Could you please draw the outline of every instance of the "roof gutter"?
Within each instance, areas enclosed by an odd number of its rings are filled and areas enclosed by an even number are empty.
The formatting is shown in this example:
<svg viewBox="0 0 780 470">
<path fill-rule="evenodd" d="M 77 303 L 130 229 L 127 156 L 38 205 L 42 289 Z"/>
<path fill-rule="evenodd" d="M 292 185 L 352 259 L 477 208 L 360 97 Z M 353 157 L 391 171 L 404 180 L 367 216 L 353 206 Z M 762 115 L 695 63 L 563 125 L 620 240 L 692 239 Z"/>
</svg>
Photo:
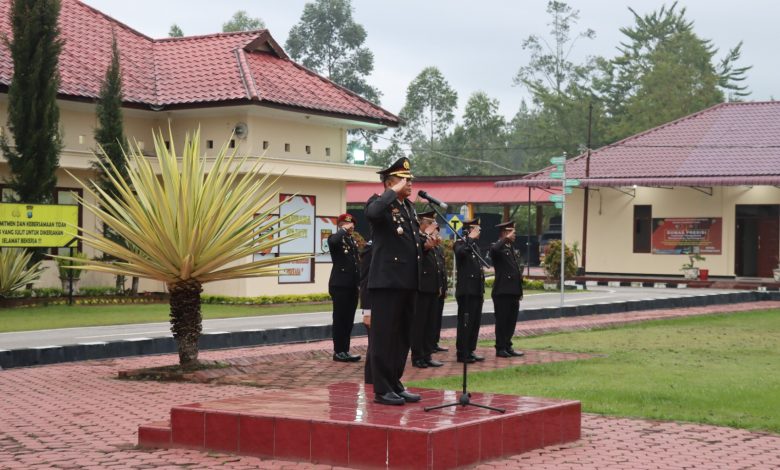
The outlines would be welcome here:
<svg viewBox="0 0 780 470">
<path fill-rule="evenodd" d="M 749 175 L 747 176 L 712 176 L 690 177 L 635 177 L 613 178 L 589 178 L 579 179 L 580 187 L 621 187 L 632 186 L 655 187 L 697 187 L 720 186 L 780 186 L 780 175 L 765 175 L 761 176 Z M 561 180 L 544 178 L 536 179 L 521 179 L 495 182 L 497 187 L 531 187 L 540 188 L 561 187 Z"/>
</svg>

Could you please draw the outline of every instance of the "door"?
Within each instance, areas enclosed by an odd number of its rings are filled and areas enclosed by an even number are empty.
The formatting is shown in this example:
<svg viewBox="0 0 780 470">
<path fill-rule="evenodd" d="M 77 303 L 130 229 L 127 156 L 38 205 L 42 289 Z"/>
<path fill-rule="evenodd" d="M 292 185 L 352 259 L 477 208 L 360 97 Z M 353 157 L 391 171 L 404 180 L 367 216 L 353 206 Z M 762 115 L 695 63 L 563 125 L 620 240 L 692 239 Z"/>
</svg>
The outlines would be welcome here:
<svg viewBox="0 0 780 470">
<path fill-rule="evenodd" d="M 746 277 L 772 277 L 772 271 L 777 267 L 780 256 L 780 205 L 736 205 L 736 226 L 735 275 Z"/>
</svg>

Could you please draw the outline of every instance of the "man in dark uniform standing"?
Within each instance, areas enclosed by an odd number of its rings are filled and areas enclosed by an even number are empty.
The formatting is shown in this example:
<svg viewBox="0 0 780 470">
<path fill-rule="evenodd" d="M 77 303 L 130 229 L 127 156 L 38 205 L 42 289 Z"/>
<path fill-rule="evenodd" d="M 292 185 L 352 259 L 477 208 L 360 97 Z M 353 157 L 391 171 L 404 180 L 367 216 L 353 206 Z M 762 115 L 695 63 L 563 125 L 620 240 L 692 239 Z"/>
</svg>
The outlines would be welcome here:
<svg viewBox="0 0 780 470">
<path fill-rule="evenodd" d="M 512 339 L 515 329 L 519 311 L 519 303 L 523 296 L 521 267 L 514 248 L 514 242 L 516 238 L 514 223 L 510 221 L 495 226 L 500 229 L 499 240 L 491 246 L 490 253 L 495 271 L 495 279 L 492 293 L 495 315 L 496 356 L 506 358 L 523 356 L 523 352 L 515 351 L 512 347 Z"/>
<path fill-rule="evenodd" d="M 337 224 L 338 228 L 336 232 L 328 237 L 328 244 L 333 264 L 329 281 L 329 292 L 333 300 L 333 322 L 332 329 L 334 349 L 333 360 L 340 362 L 358 362 L 361 356 L 349 354 L 350 338 L 358 301 L 358 291 L 360 278 L 358 250 L 356 242 L 352 237 L 355 225 L 353 217 L 349 214 L 343 214 L 338 217 Z"/>
<path fill-rule="evenodd" d="M 411 347 L 412 355 L 412 365 L 418 368 L 441 367 L 444 363 L 432 359 L 433 348 L 430 339 L 433 334 L 438 306 L 439 291 L 440 287 L 437 274 L 437 263 L 435 249 L 438 243 L 435 233 L 426 233 L 429 227 L 436 228 L 435 215 L 435 210 L 418 214 L 420 229 L 420 238 L 423 243 L 423 251 L 421 267 L 420 287 L 417 298 L 416 310 L 412 325 Z"/>
<path fill-rule="evenodd" d="M 480 260 L 477 254 L 479 249 L 477 243 L 481 230 L 479 218 L 463 222 L 463 229 L 466 242 L 459 240 L 455 243 L 453 248 L 455 256 L 457 275 L 456 292 L 456 298 L 458 306 L 458 319 L 456 345 L 458 362 L 472 363 L 476 361 L 484 361 L 484 357 L 475 354 L 481 320 L 484 297 L 484 274 Z"/>
<path fill-rule="evenodd" d="M 434 322 L 434 327 L 430 339 L 430 348 L 434 353 L 439 352 L 446 352 L 450 349 L 439 345 L 444 305 L 448 294 L 448 274 L 446 264 L 446 257 L 443 246 L 440 244 L 441 240 L 440 235 L 440 228 L 437 224 L 435 235 L 439 242 L 434 248 L 436 260 L 438 291 L 438 296 L 436 304 L 436 312 Z"/>
<path fill-rule="evenodd" d="M 396 405 L 419 401 L 420 396 L 406 390 L 401 381 L 409 351 L 412 320 L 414 316 L 420 269 L 421 245 L 418 235 L 419 229 L 413 204 L 407 198 L 412 194 L 410 161 L 404 156 L 379 173 L 383 182 L 385 190 L 380 196 L 367 204 L 365 213 L 371 225 L 372 237 L 372 258 L 369 270 L 368 285 L 371 302 L 370 355 L 372 379 L 375 395 L 374 401 L 381 404 Z"/>
</svg>

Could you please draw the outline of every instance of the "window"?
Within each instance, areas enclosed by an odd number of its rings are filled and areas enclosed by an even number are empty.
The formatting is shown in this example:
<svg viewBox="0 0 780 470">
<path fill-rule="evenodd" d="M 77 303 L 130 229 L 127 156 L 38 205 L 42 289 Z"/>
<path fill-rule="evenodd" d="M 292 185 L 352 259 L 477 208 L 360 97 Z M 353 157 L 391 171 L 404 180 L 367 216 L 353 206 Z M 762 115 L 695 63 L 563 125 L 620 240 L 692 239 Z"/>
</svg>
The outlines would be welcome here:
<svg viewBox="0 0 780 470">
<path fill-rule="evenodd" d="M 633 235 L 633 253 L 651 253 L 652 216 L 652 205 L 634 205 Z"/>
<path fill-rule="evenodd" d="M 235 148 L 236 146 L 235 139 L 231 139 L 229 143 L 229 148 Z"/>
<path fill-rule="evenodd" d="M 325 155 L 328 157 L 332 156 L 331 155 L 331 149 L 330 147 L 326 147 L 325 150 Z"/>
<path fill-rule="evenodd" d="M 75 188 L 55 188 L 55 200 L 56 204 L 77 205 L 78 203 L 75 196 L 83 197 L 83 190 Z M 51 251 L 55 254 L 66 256 L 70 255 L 70 248 L 56 248 Z M 83 211 L 82 206 L 79 205 L 78 216 L 78 225 L 81 227 L 83 223 Z M 79 241 L 77 248 L 80 252 L 83 250 L 81 241 Z"/>
<path fill-rule="evenodd" d="M 165 142 L 164 140 L 164 143 L 166 150 L 170 150 L 170 141 L 166 140 Z"/>
<path fill-rule="evenodd" d="M 311 146 L 307 145 L 306 144 L 305 149 L 306 154 L 311 154 Z"/>
<path fill-rule="evenodd" d="M 207 149 L 213 149 L 214 147 L 214 141 L 212 140 L 208 140 L 207 139 L 206 144 Z"/>
<path fill-rule="evenodd" d="M 289 143 L 285 143 L 284 149 L 285 147 L 285 152 L 290 152 L 290 145 Z"/>
<path fill-rule="evenodd" d="M 17 202 L 17 195 L 15 191 L 9 187 L 0 187 L 0 202 L 7 203 Z"/>
<path fill-rule="evenodd" d="M 268 149 L 269 145 L 269 142 L 267 141 L 263 141 L 262 146 L 262 147 L 264 150 Z"/>
</svg>

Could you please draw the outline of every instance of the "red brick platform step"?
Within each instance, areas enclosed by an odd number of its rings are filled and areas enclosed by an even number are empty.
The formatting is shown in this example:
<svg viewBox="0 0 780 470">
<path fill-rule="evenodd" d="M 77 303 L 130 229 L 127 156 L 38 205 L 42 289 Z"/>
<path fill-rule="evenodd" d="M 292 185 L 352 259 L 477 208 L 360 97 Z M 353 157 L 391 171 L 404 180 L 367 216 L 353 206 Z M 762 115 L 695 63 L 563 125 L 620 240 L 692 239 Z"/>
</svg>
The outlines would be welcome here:
<svg viewBox="0 0 780 470">
<path fill-rule="evenodd" d="M 139 446 L 163 448 L 173 447 L 225 452 L 269 458 L 363 468 L 446 469 L 471 465 L 579 439 L 581 431 L 581 402 L 485 393 L 472 393 L 472 402 L 505 409 L 504 414 L 476 407 L 452 407 L 424 412 L 424 407 L 458 401 L 459 393 L 440 390 L 412 389 L 423 396 L 421 402 L 397 406 L 373 404 L 373 391 L 370 385 L 341 382 L 324 387 L 277 390 L 235 398 L 176 406 L 171 411 L 171 422 L 158 422 L 139 426 Z"/>
</svg>

